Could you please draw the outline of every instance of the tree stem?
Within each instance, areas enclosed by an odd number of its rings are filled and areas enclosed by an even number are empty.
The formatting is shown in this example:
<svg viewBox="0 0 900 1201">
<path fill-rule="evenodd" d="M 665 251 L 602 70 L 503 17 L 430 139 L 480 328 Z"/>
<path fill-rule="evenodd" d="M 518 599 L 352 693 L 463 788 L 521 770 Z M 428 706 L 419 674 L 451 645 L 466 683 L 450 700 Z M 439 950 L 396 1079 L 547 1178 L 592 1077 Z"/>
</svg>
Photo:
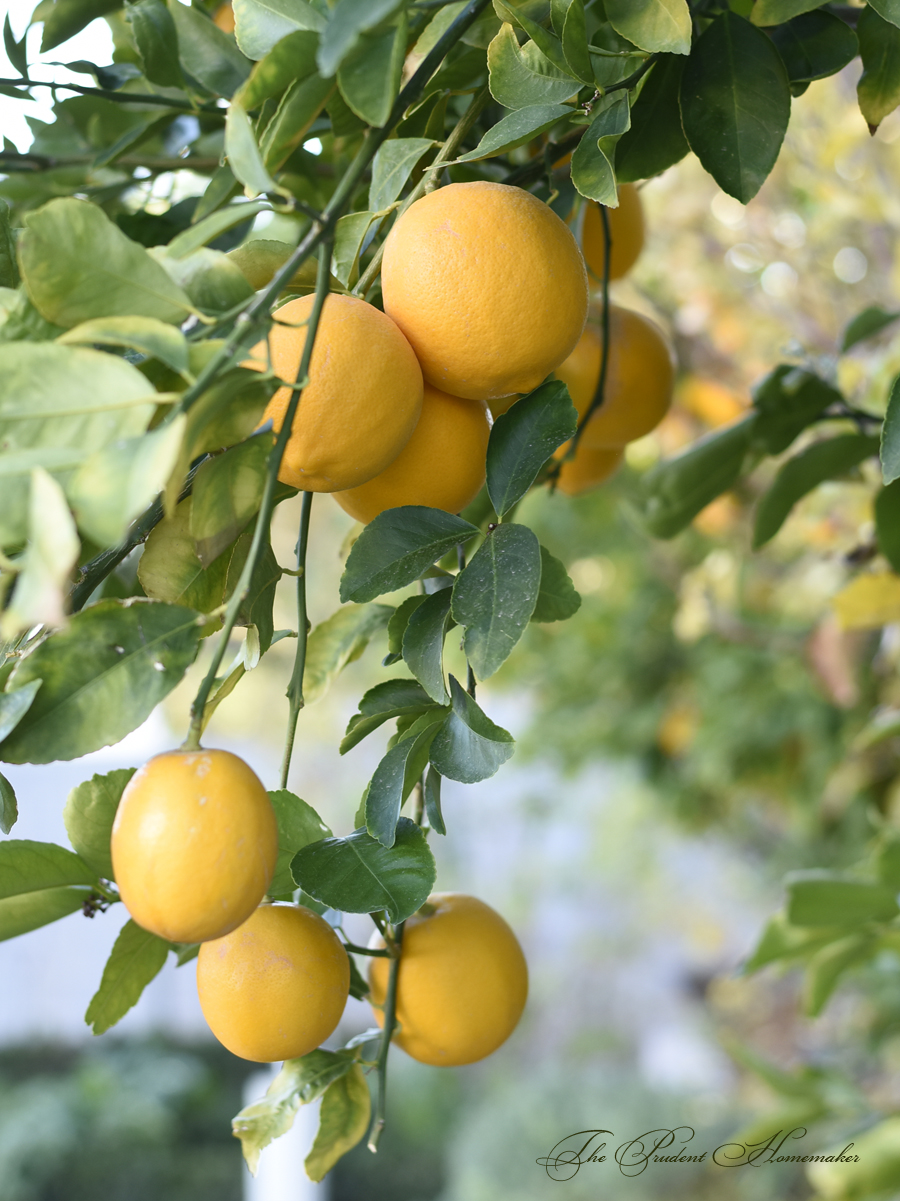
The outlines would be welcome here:
<svg viewBox="0 0 900 1201">
<path fill-rule="evenodd" d="M 604 263 L 602 281 L 601 350 L 600 369 L 595 393 L 587 410 L 578 422 L 578 426 L 565 457 L 571 460 L 575 455 L 583 432 L 589 420 L 603 403 L 608 370 L 610 343 L 610 323 L 609 300 L 610 265 L 612 242 L 608 208 L 602 204 L 598 204 L 602 221 L 604 245 Z"/>
<path fill-rule="evenodd" d="M 289 714 L 281 773 L 281 789 L 287 789 L 288 778 L 299 712 L 304 706 L 303 685 L 308 637 L 306 574 L 306 562 L 309 534 L 310 517 L 313 493 L 305 491 L 302 495 L 300 528 L 297 546 L 297 646 L 292 674 L 287 691 L 289 702 Z M 303 377 L 298 370 L 298 382 Z"/>
<path fill-rule="evenodd" d="M 120 92 L 102 88 L 50 81 L 41 81 L 24 78 L 13 79 L 3 78 L 0 82 L 0 86 L 29 87 L 42 87 L 57 90 L 70 90 L 80 94 L 100 97 L 114 103 L 128 104 L 133 103 L 167 107 L 189 112 L 201 111 L 219 114 L 224 117 L 224 110 L 217 105 L 206 103 L 193 104 L 189 100 L 181 101 L 152 94 Z"/>
<path fill-rule="evenodd" d="M 367 1144 L 370 1151 L 376 1154 L 379 1139 L 385 1125 L 387 1074 L 387 1066 L 392 1036 L 397 1025 L 396 1016 L 397 985 L 400 964 L 404 922 L 395 926 L 394 937 L 398 952 L 392 959 L 389 968 L 388 986 L 384 1009 L 384 1024 L 377 1062 L 377 1087 L 376 1102 Z"/>
</svg>

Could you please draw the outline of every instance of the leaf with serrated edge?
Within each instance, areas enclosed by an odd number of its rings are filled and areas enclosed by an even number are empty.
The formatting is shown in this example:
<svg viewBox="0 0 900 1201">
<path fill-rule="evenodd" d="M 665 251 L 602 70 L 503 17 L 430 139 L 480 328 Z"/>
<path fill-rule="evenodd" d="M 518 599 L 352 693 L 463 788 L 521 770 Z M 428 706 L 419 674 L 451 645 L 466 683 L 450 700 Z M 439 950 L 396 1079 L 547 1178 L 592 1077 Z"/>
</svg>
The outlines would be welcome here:
<svg viewBox="0 0 900 1201">
<path fill-rule="evenodd" d="M 581 605 L 582 598 L 575 588 L 562 562 L 541 545 L 541 572 L 538 598 L 530 620 L 536 622 L 552 622 L 571 618 Z"/>
<path fill-rule="evenodd" d="M 293 891 L 295 887 L 290 867 L 293 857 L 302 847 L 332 835 L 331 829 L 323 822 L 314 808 L 287 789 L 268 792 L 278 825 L 278 854 L 274 876 L 268 891 L 270 895 L 277 896 Z"/>
<path fill-rule="evenodd" d="M 573 436 L 576 430 L 578 415 L 564 383 L 553 381 L 542 385 L 521 399 L 495 421 L 490 434 L 486 458 L 487 488 L 496 513 L 503 516 L 522 498 L 531 486 L 541 468 L 557 448 Z"/>
<path fill-rule="evenodd" d="M 411 613 L 402 641 L 403 658 L 432 700 L 441 705 L 449 704 L 443 671 L 443 653 L 444 641 L 450 625 L 451 590 L 445 588 L 431 595 Z"/>
<path fill-rule="evenodd" d="M 145 988 L 161 970 L 167 957 L 169 946 L 167 942 L 129 920 L 119 933 L 103 971 L 100 985 L 90 1002 L 84 1019 L 97 1036 L 113 1026 L 136 1004 Z"/>
<path fill-rule="evenodd" d="M 340 753 L 344 754 L 386 721 L 396 717 L 411 716 L 416 717 L 432 705 L 432 700 L 417 681 L 400 678 L 383 682 L 366 692 L 359 703 L 359 711 L 351 718 L 340 747 Z"/>
<path fill-rule="evenodd" d="M 458 681 L 451 675 L 450 680 L 453 711 L 444 721 L 431 745 L 430 762 L 441 775 L 462 783 L 475 783 L 492 776 L 514 753 L 514 740 L 510 734 L 490 721 L 477 704 L 462 688 Z"/>
<path fill-rule="evenodd" d="M 398 819 L 402 805 L 427 765 L 429 749 L 439 726 L 446 714 L 446 708 L 437 708 L 422 715 L 404 735 L 402 739 L 388 751 L 375 770 L 366 793 L 365 817 L 368 833 L 388 848 L 394 845 Z"/>
</svg>

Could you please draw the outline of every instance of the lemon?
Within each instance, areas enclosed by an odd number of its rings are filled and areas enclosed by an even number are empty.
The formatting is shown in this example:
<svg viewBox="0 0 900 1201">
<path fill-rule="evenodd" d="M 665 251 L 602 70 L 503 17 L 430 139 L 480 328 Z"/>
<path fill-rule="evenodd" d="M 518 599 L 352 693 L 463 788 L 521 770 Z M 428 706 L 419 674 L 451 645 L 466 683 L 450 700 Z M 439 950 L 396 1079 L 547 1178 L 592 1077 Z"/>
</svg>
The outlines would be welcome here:
<svg viewBox="0 0 900 1201">
<path fill-rule="evenodd" d="M 558 477 L 556 487 L 567 496 L 577 496 L 599 486 L 610 478 L 619 467 L 624 457 L 624 449 L 608 449 L 592 450 L 579 445 L 573 458 L 564 461 Z"/>
<path fill-rule="evenodd" d="M 644 223 L 642 205 L 639 194 L 633 183 L 626 183 L 619 186 L 618 207 L 607 209 L 611 236 L 610 279 L 615 280 L 627 274 L 639 257 L 644 244 Z M 582 251 L 588 267 L 597 280 L 602 280 L 605 261 L 605 241 L 602 217 L 598 203 L 589 201 L 585 204 L 581 236 Z"/>
</svg>

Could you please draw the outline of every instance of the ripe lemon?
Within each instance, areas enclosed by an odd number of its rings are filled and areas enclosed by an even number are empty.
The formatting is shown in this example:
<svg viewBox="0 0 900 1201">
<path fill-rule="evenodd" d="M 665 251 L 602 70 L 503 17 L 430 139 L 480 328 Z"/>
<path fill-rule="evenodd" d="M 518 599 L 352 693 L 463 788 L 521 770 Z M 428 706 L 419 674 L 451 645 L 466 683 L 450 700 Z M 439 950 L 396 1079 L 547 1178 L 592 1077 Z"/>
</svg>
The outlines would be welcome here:
<svg viewBox="0 0 900 1201">
<path fill-rule="evenodd" d="M 570 460 L 564 461 L 557 480 L 557 489 L 569 496 L 578 496 L 606 482 L 616 471 L 624 458 L 624 449 L 609 449 L 591 450 L 579 444 L 574 457 Z"/>
<path fill-rule="evenodd" d="M 258 908 L 238 929 L 201 947 L 197 967 L 198 991 L 202 1012 L 215 1037 L 235 1055 L 257 1062 L 271 1062 L 303 1056 L 331 1036 L 341 1017 L 349 994 L 350 968 L 347 953 L 331 927 L 321 917 L 304 907 L 267 903 Z"/>
<path fill-rule="evenodd" d="M 510 1036 L 519 1021 L 527 999 L 528 983 L 527 965 L 520 946 L 511 928 L 497 912 L 475 897 L 457 893 L 439 893 L 430 897 L 427 905 L 435 907 L 429 915 L 416 914 L 405 922 L 397 986 L 397 1017 L 402 1027 L 393 1040 L 414 1059 L 431 1065 L 452 1066 L 475 1062 L 491 1054 Z M 369 977 L 372 1006 L 384 1006 L 390 962 L 383 958 L 372 958 Z M 383 1010 L 374 1008 L 376 1020 L 383 1026 Z"/>
<path fill-rule="evenodd" d="M 511 395 L 494 399 L 488 400 L 488 407 L 494 420 L 508 411 L 517 400 L 521 399 L 520 394 L 515 393 Z"/>
<path fill-rule="evenodd" d="M 457 513 L 473 500 L 484 483 L 486 450 L 490 431 L 487 409 L 483 403 L 452 396 L 426 384 L 422 412 L 415 430 L 404 448 L 390 466 L 372 479 L 356 488 L 331 494 L 343 509 L 358 521 L 367 523 L 384 510 L 405 505 L 422 505 Z"/>
<path fill-rule="evenodd" d="M 579 443 L 581 448 L 597 450 L 620 447 L 648 433 L 659 424 L 671 404 L 674 375 L 672 355 L 661 331 L 653 322 L 634 311 L 610 305 L 610 346 L 603 402 L 590 419 Z M 566 384 L 580 417 L 589 410 L 599 379 L 603 335 L 597 325 L 589 324 L 574 352 L 556 371 L 556 376 Z"/>
<path fill-rule="evenodd" d="M 611 241 L 610 280 L 616 280 L 626 275 L 640 255 L 644 242 L 644 223 L 641 199 L 633 183 L 620 184 L 618 196 L 619 202 L 618 208 L 608 208 Z M 605 260 L 605 243 L 602 217 L 598 203 L 587 201 L 584 210 L 581 241 L 584 257 L 591 272 L 598 280 L 602 280 Z"/>
<path fill-rule="evenodd" d="M 568 355 L 577 343 L 587 317 L 588 287 L 583 259 L 572 233 L 550 208 L 525 190 L 491 182 L 453 183 L 420 198 L 397 221 L 386 240 L 381 275 L 385 310 L 409 339 L 429 383 L 456 396 L 486 400 L 532 390 Z"/>
<path fill-rule="evenodd" d="M 171 942 L 193 943 L 218 938 L 243 923 L 264 897 L 274 872 L 278 848 L 277 820 L 261 781 L 242 759 L 224 750 L 170 751 L 151 758 L 130 780 L 123 793 L 112 828 L 111 851 L 115 879 L 127 909 L 137 924 Z"/>
<path fill-rule="evenodd" d="M 376 308 L 356 298 L 329 294 L 326 298 L 311 359 L 308 385 L 304 388 L 279 473 L 281 482 L 307 491 L 329 492 L 358 486 L 384 470 L 402 450 L 418 422 L 423 396 L 422 374 L 409 343 L 391 319 Z M 289 302 L 277 310 L 270 340 L 273 369 L 281 379 L 294 382 L 306 338 L 306 325 L 314 304 L 312 294 Z M 287 386 L 277 391 L 264 412 L 263 421 L 271 419 L 279 432 L 291 393 Z M 266 342 L 261 342 L 251 350 L 251 365 L 266 367 Z"/>
</svg>

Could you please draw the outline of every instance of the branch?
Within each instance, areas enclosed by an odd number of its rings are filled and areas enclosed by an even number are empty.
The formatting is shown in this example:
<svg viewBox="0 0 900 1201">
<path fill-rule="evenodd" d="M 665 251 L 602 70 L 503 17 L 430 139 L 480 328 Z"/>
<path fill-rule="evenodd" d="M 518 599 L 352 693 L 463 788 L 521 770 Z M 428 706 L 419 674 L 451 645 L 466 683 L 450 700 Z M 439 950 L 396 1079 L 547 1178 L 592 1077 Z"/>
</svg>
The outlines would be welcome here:
<svg viewBox="0 0 900 1201">
<path fill-rule="evenodd" d="M 1 150 L 0 155 L 0 169 L 8 171 L 36 172 L 59 167 L 94 164 L 97 155 L 78 155 L 54 156 L 27 152 L 23 153 Z M 219 159 L 211 157 L 142 157 L 134 155 L 124 156 L 114 159 L 114 165 L 128 167 L 144 167 L 153 172 L 163 172 L 184 169 L 191 169 L 200 172 L 214 171 L 219 165 Z"/>
<path fill-rule="evenodd" d="M 224 117 L 224 110 L 215 104 L 207 103 L 192 104 L 189 100 L 181 101 L 152 94 L 130 93 L 68 83 L 38 81 L 25 78 L 14 79 L 0 78 L 0 86 L 29 87 L 44 87 L 53 90 L 71 90 L 83 95 L 94 95 L 117 103 L 130 104 L 128 103 L 146 104 L 192 112 L 200 111 L 218 113 Z"/>
</svg>

